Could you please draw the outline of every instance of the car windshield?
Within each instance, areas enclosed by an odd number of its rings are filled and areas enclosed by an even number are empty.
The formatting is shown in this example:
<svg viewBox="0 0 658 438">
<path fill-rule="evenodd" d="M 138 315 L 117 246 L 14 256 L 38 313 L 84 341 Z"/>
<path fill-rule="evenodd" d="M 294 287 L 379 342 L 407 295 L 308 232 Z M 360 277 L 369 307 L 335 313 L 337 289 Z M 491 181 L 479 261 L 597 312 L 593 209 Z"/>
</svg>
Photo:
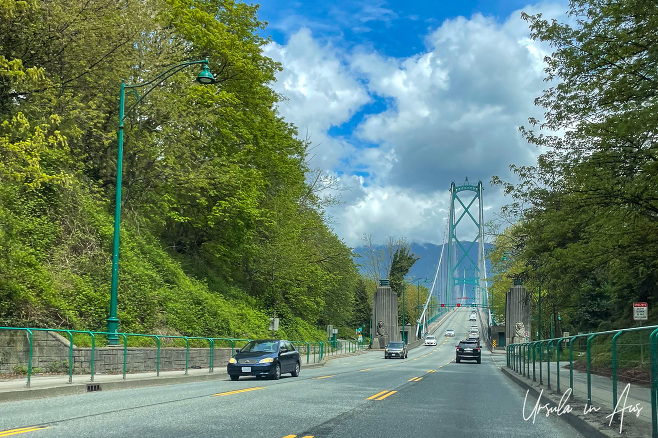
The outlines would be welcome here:
<svg viewBox="0 0 658 438">
<path fill-rule="evenodd" d="M 243 352 L 269 352 L 269 353 L 277 351 L 277 347 L 278 341 L 268 340 L 259 340 L 255 341 L 251 341 L 240 350 Z"/>
<path fill-rule="evenodd" d="M 460 342 L 460 347 L 472 348 L 476 348 L 477 347 L 477 343 L 475 342 Z"/>
<path fill-rule="evenodd" d="M 389 344 L 389 348 L 401 348 L 403 347 L 403 343 L 401 342 L 392 342 L 390 343 Z"/>
<path fill-rule="evenodd" d="M 446 330 L 446 332 L 454 332 L 454 330 L 453 329 L 450 329 Z"/>
<path fill-rule="evenodd" d="M 436 338 L 433 336 L 427 336 L 426 339 L 429 340 L 433 340 Z"/>
</svg>

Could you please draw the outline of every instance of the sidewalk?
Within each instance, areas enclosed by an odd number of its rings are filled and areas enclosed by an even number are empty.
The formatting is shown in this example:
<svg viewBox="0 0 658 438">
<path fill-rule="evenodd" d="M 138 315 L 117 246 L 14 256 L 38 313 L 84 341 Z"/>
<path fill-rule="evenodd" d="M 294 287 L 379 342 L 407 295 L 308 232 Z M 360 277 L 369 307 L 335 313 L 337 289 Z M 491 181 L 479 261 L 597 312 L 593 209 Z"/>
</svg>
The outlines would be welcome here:
<svg viewBox="0 0 658 438">
<path fill-rule="evenodd" d="M 652 424 L 650 388 L 618 379 L 617 392 L 617 406 L 613 406 L 613 385 L 610 377 L 591 374 L 591 407 L 587 408 L 587 374 L 573 369 L 573 386 L 569 395 L 564 395 L 570 390 L 570 371 L 568 362 L 560 361 L 559 378 L 560 392 L 557 392 L 557 373 L 555 361 L 550 364 L 550 389 L 546 361 L 542 362 L 542 373 L 540 386 L 539 363 L 535 362 L 534 381 L 532 362 L 528 374 L 528 367 L 526 362 L 524 374 L 506 366 L 506 351 L 492 351 L 495 361 L 506 375 L 536 397 L 541 393 L 541 405 L 548 403 L 555 407 L 562 406 L 562 413 L 567 405 L 573 410 L 572 414 L 581 422 L 587 423 L 591 429 L 587 435 L 600 436 L 621 436 L 620 429 L 625 437 L 650 437 Z M 527 406 L 529 412 L 534 406 Z M 545 410 L 540 415 L 546 415 Z"/>
<path fill-rule="evenodd" d="M 70 383 L 68 374 L 62 375 L 32 375 L 30 379 L 30 387 L 27 387 L 27 377 L 0 379 L 0 402 L 11 401 L 85 393 L 103 390 L 122 389 L 162 385 L 176 384 L 228 378 L 225 365 L 215 367 L 211 374 L 208 368 L 198 369 L 189 369 L 186 375 L 184 370 L 166 371 L 160 371 L 159 376 L 154 372 L 127 373 L 124 381 L 123 374 L 102 374 L 96 373 L 92 381 L 90 374 L 74 374 Z M 368 350 L 360 350 L 355 352 L 326 356 L 321 361 L 306 363 L 306 354 L 302 358 L 302 369 L 314 368 L 323 366 L 331 359 L 361 354 Z"/>
</svg>

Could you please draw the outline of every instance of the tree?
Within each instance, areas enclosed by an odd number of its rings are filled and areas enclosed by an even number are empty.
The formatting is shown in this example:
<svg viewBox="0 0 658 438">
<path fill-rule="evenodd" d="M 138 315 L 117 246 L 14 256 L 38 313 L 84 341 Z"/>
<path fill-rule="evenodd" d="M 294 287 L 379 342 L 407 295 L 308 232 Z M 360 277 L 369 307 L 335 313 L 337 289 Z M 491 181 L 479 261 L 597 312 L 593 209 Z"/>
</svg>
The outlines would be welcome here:
<svg viewBox="0 0 658 438">
<path fill-rule="evenodd" d="M 628 309 L 616 315 L 620 324 L 630 319 L 630 301 L 658 299 L 658 266 L 656 262 L 658 237 L 658 104 L 655 91 L 658 87 L 655 46 L 658 42 L 658 3 L 647 0 L 612 2 L 605 0 L 573 0 L 569 12 L 575 25 L 546 20 L 540 15 L 522 15 L 529 22 L 532 38 L 551 43 L 554 51 L 547 59 L 547 79 L 551 85 L 535 102 L 545 109 L 545 120 L 530 119 L 530 128 L 522 127 L 521 132 L 528 141 L 545 149 L 534 167 L 511 166 L 521 181 L 515 186 L 507 184 L 506 189 L 524 209 L 518 225 L 525 241 L 520 255 L 531 267 L 531 281 L 542 279 L 542 286 L 550 290 L 549 298 L 573 311 L 585 300 L 596 296 L 596 303 L 608 300 L 616 308 Z M 606 318 L 605 308 L 598 308 L 587 314 L 593 317 L 573 318 L 590 330 Z"/>
<path fill-rule="evenodd" d="M 108 303 L 112 216 L 117 170 L 116 139 L 119 86 L 123 78 L 127 84 L 141 84 L 183 61 L 207 58 L 219 84 L 208 88 L 195 83 L 193 68 L 185 69 L 157 83 L 157 88 L 126 114 L 124 143 L 119 315 L 123 330 L 199 335 L 265 335 L 267 317 L 276 311 L 288 335 L 313 338 L 319 323 L 349 324 L 358 277 L 350 249 L 327 227 L 319 190 L 332 182 L 321 177 L 307 179 L 308 142 L 297 139 L 297 130 L 275 112 L 279 96 L 269 87 L 281 65 L 262 54 L 267 40 L 259 35 L 265 24 L 257 19 L 257 6 L 231 0 L 93 0 L 85 1 L 40 0 L 24 2 L 0 2 L 0 211 L 4 220 L 0 222 L 0 320 L 20 324 L 61 326 L 86 329 L 102 329 Z M 138 96 L 126 94 L 126 109 Z"/>
</svg>

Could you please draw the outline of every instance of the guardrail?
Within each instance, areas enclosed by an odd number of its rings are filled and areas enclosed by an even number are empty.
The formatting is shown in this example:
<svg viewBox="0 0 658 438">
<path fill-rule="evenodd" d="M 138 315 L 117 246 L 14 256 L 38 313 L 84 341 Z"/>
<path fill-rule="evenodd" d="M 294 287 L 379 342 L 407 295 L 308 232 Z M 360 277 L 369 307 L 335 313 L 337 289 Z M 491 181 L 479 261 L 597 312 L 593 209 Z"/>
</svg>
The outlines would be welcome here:
<svg viewBox="0 0 658 438">
<path fill-rule="evenodd" d="M 75 347 L 73 341 L 74 335 L 86 335 L 90 337 L 91 346 L 90 363 L 90 381 L 94 381 L 97 346 L 97 337 L 102 336 L 106 337 L 112 335 L 123 339 L 122 345 L 115 348 L 123 348 L 122 377 L 126 380 L 129 338 L 138 339 L 150 339 L 155 343 L 156 349 L 155 369 L 157 377 L 160 377 L 162 340 L 173 340 L 185 344 L 185 358 L 184 375 L 188 374 L 189 366 L 190 340 L 208 344 L 208 373 L 214 373 L 215 346 L 220 343 L 230 344 L 231 358 L 235 353 L 236 345 L 245 345 L 250 339 L 228 338 L 213 338 L 147 334 L 127 333 L 115 333 L 60 329 L 8 327 L 0 327 L 0 331 L 15 331 L 24 332 L 28 337 L 27 381 L 25 386 L 29 388 L 33 370 L 34 334 L 38 332 L 50 332 L 67 335 L 69 343 L 68 350 L 68 371 L 69 383 L 73 382 L 74 364 L 73 352 Z M 320 342 L 291 341 L 302 355 L 306 354 L 306 363 L 316 363 L 328 356 L 334 356 L 366 349 L 368 343 L 349 340 L 337 340 Z"/>
<path fill-rule="evenodd" d="M 555 338 L 524 343 L 510 344 L 507 348 L 507 367 L 526 377 L 530 378 L 530 368 L 532 364 L 532 380 L 536 382 L 538 373 L 539 384 L 543 386 L 543 363 L 546 362 L 547 388 L 551 388 L 551 360 L 553 356 L 556 368 L 556 390 L 560 394 L 560 366 L 561 350 L 565 350 L 568 343 L 569 351 L 569 387 L 573 398 L 574 352 L 575 346 L 581 350 L 583 341 L 585 341 L 585 353 L 587 388 L 587 407 L 592 405 L 592 349 L 594 342 L 598 337 L 598 358 L 607 358 L 606 346 L 610 346 L 610 366 L 611 378 L 612 406 L 616 408 L 618 400 L 618 376 L 619 368 L 618 341 L 622 335 L 632 333 L 639 339 L 629 342 L 630 347 L 626 352 L 634 357 L 640 352 L 641 362 L 644 362 L 644 347 L 649 348 L 650 374 L 650 389 L 652 437 L 658 438 L 658 325 L 653 326 L 630 328 Z M 579 350 L 578 357 L 582 356 L 583 352 Z M 641 332 L 645 332 L 644 340 Z"/>
</svg>

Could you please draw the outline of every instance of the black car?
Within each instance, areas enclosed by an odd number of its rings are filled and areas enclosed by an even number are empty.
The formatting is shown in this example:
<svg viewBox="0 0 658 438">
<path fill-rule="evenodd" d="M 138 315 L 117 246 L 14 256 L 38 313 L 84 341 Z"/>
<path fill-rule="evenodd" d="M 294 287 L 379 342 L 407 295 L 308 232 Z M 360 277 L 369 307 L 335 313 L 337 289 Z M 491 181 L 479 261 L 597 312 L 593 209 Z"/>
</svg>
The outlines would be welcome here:
<svg viewBox="0 0 658 438">
<path fill-rule="evenodd" d="M 283 373 L 290 373 L 293 377 L 297 377 L 300 373 L 301 365 L 300 355 L 291 342 L 284 340 L 276 340 L 269 339 L 265 340 L 254 340 L 250 342 L 236 352 L 227 365 L 227 372 L 232 380 L 238 380 L 240 376 L 254 376 L 257 378 L 269 377 L 273 379 L 278 380 Z"/>
<path fill-rule="evenodd" d="M 391 342 L 385 347 L 385 359 L 396 357 L 403 359 L 407 357 L 408 353 L 406 344 L 404 342 L 397 341 Z"/>
<path fill-rule="evenodd" d="M 462 360 L 476 360 L 478 364 L 481 363 L 481 349 L 480 344 L 478 340 L 474 340 L 468 339 L 460 342 L 456 350 L 456 361 L 458 364 Z"/>
</svg>

